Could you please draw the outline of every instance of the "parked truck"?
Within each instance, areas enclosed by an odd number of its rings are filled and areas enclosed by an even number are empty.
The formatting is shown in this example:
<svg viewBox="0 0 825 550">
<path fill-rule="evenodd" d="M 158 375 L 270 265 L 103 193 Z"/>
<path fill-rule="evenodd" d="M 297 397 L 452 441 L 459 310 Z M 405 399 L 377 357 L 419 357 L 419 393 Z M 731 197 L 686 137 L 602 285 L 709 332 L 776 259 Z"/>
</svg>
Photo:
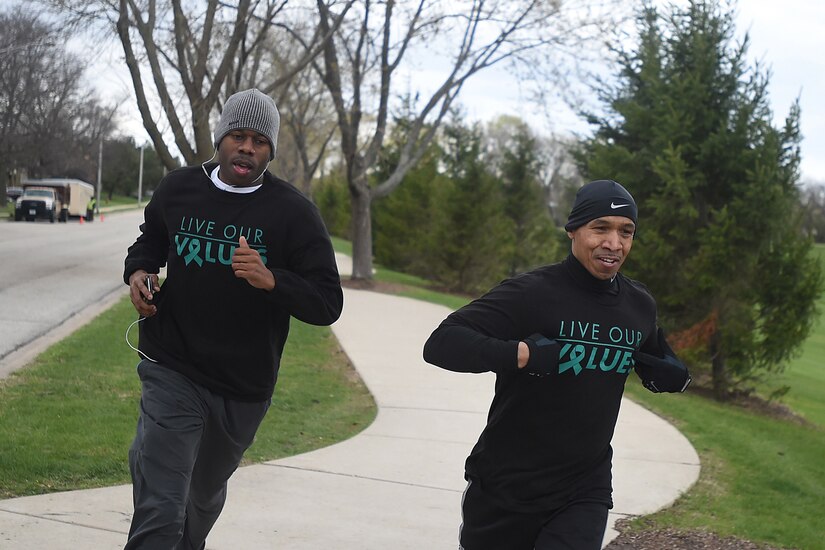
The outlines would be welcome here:
<svg viewBox="0 0 825 550">
<path fill-rule="evenodd" d="M 15 201 L 15 221 L 27 220 L 48 219 L 52 224 L 55 220 L 66 222 L 70 216 L 85 217 L 88 203 L 95 194 L 94 186 L 81 180 L 61 178 L 35 180 L 31 178 L 20 183 L 24 193 Z"/>
</svg>

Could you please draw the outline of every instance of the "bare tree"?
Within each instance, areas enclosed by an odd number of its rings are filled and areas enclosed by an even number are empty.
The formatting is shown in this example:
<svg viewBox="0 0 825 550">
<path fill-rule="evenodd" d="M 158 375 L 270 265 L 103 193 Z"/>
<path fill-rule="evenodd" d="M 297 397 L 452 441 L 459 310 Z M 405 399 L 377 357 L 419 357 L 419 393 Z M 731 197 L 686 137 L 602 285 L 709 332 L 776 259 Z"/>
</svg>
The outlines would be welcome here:
<svg viewBox="0 0 825 550">
<path fill-rule="evenodd" d="M 279 136 L 278 155 L 274 161 L 277 173 L 300 188 L 305 195 L 312 197 L 312 182 L 317 171 L 323 161 L 336 130 L 335 113 L 325 87 L 315 70 L 303 70 L 295 75 L 291 82 L 278 88 L 275 96 L 281 115 L 281 130 Z M 269 60 L 257 60 L 252 64 L 249 73 L 258 74 L 261 81 L 275 81 L 276 77 L 296 65 L 295 52 L 304 50 L 304 45 L 297 48 L 284 48 L 284 35 L 270 37 L 264 46 L 258 49 L 258 56 Z M 295 26 L 285 33 L 289 41 L 297 40 L 303 44 L 311 43 L 314 30 Z"/>
<path fill-rule="evenodd" d="M 800 201 L 802 220 L 802 230 L 817 243 L 825 242 L 825 182 L 819 181 L 807 181 L 800 186 Z"/>
<path fill-rule="evenodd" d="M 541 168 L 539 176 L 551 216 L 557 226 L 563 226 L 566 222 L 567 214 L 572 206 L 576 191 L 584 183 L 574 159 L 573 152 L 578 142 L 573 136 L 567 136 L 549 135 L 540 137 L 537 142 L 538 154 L 541 161 Z"/>
<path fill-rule="evenodd" d="M 310 71 L 304 71 L 293 85 L 285 88 L 285 92 L 280 98 L 279 104 L 286 106 L 282 110 L 280 143 L 278 148 L 282 151 L 277 160 L 280 172 L 287 180 L 297 184 L 306 196 L 312 197 L 311 184 L 319 167 L 326 157 L 326 152 L 336 131 L 335 116 L 322 83 L 311 80 L 318 76 Z"/>
<path fill-rule="evenodd" d="M 348 17 L 324 48 L 323 63 L 315 66 L 329 91 L 336 111 L 341 147 L 350 195 L 353 226 L 353 279 L 372 279 L 372 253 L 371 204 L 374 199 L 389 194 L 423 155 L 464 84 L 475 75 L 495 65 L 529 63 L 535 74 L 555 54 L 577 45 L 601 31 L 609 11 L 595 12 L 594 6 L 609 8 L 610 2 L 579 2 L 572 8 L 557 0 L 463 0 L 448 3 L 431 0 L 363 0 L 349 12 Z M 426 92 L 426 85 L 417 86 L 416 94 L 425 98 L 416 108 L 402 139 L 403 144 L 396 167 L 383 181 L 370 183 L 370 174 L 383 148 L 400 68 L 409 56 L 423 53 L 448 65 L 440 81 L 428 83 L 434 91 Z M 330 9 L 319 1 L 318 6 L 323 31 L 330 30 L 335 19 Z M 374 117 L 367 125 L 367 114 Z"/>
<path fill-rule="evenodd" d="M 3 176 L 13 171 L 35 177 L 67 176 L 91 179 L 95 172 L 97 161 L 92 155 L 93 145 L 111 133 L 113 115 L 116 107 L 102 105 L 83 84 L 85 66 L 79 57 L 66 51 L 62 27 L 44 22 L 38 15 L 21 8 L 0 14 L 0 133 L 0 169 Z"/>
<path fill-rule="evenodd" d="M 322 3 L 328 11 L 337 10 L 337 15 L 325 20 L 326 30 L 323 34 L 318 24 L 313 27 L 307 23 L 314 12 L 303 6 L 288 9 L 288 0 L 200 0 L 193 2 L 173 0 L 41 0 L 71 17 L 72 21 L 87 24 L 91 21 L 102 23 L 104 29 L 115 29 L 123 50 L 143 124 L 162 162 L 170 169 L 177 165 L 173 152 L 176 148 L 188 165 L 213 157 L 213 147 L 210 118 L 220 110 L 223 99 L 242 87 L 256 86 L 271 95 L 286 86 L 321 50 L 325 41 L 337 27 L 354 0 L 329 0 Z M 292 41 L 281 44 L 285 49 L 307 47 L 291 58 L 291 65 L 280 65 L 277 74 L 261 70 L 271 62 L 263 56 L 262 46 L 273 33 L 279 32 L 282 39 L 289 36 L 288 30 L 297 25 L 313 28 L 300 44 Z M 270 77 L 265 81 L 260 79 L 261 73 Z"/>
</svg>

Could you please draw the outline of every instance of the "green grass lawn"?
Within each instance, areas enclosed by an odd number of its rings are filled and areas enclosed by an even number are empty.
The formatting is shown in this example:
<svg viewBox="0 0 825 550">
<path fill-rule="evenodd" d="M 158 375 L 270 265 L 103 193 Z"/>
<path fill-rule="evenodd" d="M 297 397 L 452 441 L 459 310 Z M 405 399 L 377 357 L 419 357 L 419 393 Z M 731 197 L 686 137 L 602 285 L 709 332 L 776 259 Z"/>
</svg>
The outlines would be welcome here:
<svg viewBox="0 0 825 550">
<path fill-rule="evenodd" d="M 123 341 L 124 330 L 136 317 L 127 297 L 94 321 L 41 354 L 34 363 L 0 383 L 0 498 L 65 490 L 128 483 L 127 451 L 134 433 L 140 389 L 136 372 L 137 356 Z M 376 411 L 373 400 L 351 367 L 329 329 L 293 322 L 272 406 L 245 458 L 246 462 L 267 460 L 315 449 L 350 437 L 371 423 Z"/>
<path fill-rule="evenodd" d="M 825 548 L 825 513 L 825 469 L 822 462 L 825 455 L 825 431 L 819 426 L 804 426 L 793 422 L 776 419 L 751 411 L 718 403 L 689 392 L 683 395 L 653 394 L 643 388 L 635 376 L 628 378 L 626 394 L 632 399 L 668 419 L 689 439 L 700 455 L 702 467 L 699 482 L 670 508 L 636 521 L 632 528 L 676 527 L 707 530 L 723 535 L 730 535 L 792 548 L 809 549 Z"/>
</svg>

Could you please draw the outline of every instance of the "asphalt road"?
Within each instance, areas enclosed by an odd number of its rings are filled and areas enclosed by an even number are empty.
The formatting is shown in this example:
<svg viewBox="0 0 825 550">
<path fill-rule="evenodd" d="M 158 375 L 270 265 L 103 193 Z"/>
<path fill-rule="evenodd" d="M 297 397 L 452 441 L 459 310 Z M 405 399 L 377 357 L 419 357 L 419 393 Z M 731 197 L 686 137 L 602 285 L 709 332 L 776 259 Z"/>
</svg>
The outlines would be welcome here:
<svg viewBox="0 0 825 550">
<path fill-rule="evenodd" d="M 0 222 L 0 379 L 21 367 L 46 345 L 61 338 L 104 309 L 128 290 L 122 281 L 122 270 L 127 248 L 139 234 L 139 226 L 142 221 L 142 209 L 116 213 L 104 214 L 104 219 L 82 224 L 75 220 L 66 223 L 30 222 Z"/>
</svg>

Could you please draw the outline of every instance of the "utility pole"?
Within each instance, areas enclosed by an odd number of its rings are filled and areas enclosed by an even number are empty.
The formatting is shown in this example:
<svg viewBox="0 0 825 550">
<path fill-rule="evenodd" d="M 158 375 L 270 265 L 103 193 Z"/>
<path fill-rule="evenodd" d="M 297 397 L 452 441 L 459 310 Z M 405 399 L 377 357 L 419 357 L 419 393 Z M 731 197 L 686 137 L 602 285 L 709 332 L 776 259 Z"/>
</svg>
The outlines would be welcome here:
<svg viewBox="0 0 825 550">
<path fill-rule="evenodd" d="M 101 194 L 102 176 L 102 157 L 103 141 L 103 137 L 101 136 L 99 144 L 98 166 L 97 181 L 97 193 L 95 205 L 95 213 L 98 217 L 100 213 Z"/>
<path fill-rule="evenodd" d="M 145 145 L 141 145 L 140 150 L 139 176 L 138 187 L 138 205 L 140 205 L 142 201 L 142 183 L 143 179 L 144 157 L 144 149 Z"/>
</svg>

